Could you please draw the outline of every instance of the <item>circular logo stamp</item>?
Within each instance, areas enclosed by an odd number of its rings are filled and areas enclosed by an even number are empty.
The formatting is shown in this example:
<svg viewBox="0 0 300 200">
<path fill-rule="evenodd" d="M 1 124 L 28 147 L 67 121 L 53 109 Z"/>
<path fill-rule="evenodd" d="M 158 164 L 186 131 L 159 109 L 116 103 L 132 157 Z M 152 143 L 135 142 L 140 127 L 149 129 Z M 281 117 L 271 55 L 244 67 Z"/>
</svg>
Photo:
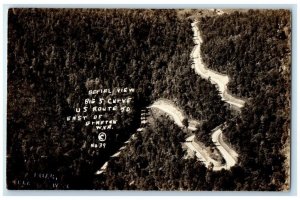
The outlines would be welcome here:
<svg viewBox="0 0 300 200">
<path fill-rule="evenodd" d="M 102 142 L 106 141 L 106 134 L 103 132 L 102 132 L 98 134 L 98 138 L 100 142 Z"/>
</svg>

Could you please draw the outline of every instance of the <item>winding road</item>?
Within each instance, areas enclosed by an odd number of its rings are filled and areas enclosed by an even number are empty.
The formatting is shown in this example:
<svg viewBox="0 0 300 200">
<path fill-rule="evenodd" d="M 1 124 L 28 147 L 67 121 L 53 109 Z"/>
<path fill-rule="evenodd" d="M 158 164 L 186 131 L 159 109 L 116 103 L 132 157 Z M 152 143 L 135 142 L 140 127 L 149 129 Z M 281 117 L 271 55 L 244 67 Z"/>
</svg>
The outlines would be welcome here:
<svg viewBox="0 0 300 200">
<path fill-rule="evenodd" d="M 225 161 L 225 164 L 222 165 L 221 162 L 217 161 L 211 157 L 211 155 L 206 151 L 204 147 L 199 144 L 196 140 L 195 134 L 186 138 L 184 144 L 190 152 L 195 152 L 196 157 L 208 168 L 212 167 L 212 170 L 217 171 L 224 169 L 228 170 L 237 163 L 238 159 L 238 154 L 232 149 L 229 146 L 223 139 L 222 128 L 221 130 L 222 124 L 212 130 L 212 140 L 218 150 L 219 150 Z M 193 60 L 192 68 L 195 69 L 195 73 L 201 76 L 202 78 L 210 80 L 212 84 L 216 84 L 217 86 L 223 101 L 224 101 L 231 105 L 231 106 L 240 110 L 244 106 L 245 102 L 244 101 L 233 96 L 228 92 L 227 85 L 229 81 L 229 76 L 221 74 L 207 68 L 204 64 L 200 54 L 202 41 L 199 28 L 197 26 L 198 21 L 194 21 L 191 25 L 194 33 L 193 41 L 194 39 L 195 46 L 191 54 L 191 57 Z M 196 120 L 188 118 L 184 111 L 177 107 L 172 101 L 164 99 L 157 99 L 153 104 L 148 107 L 151 109 L 158 109 L 168 115 L 173 119 L 175 124 L 182 128 L 184 127 L 184 119 L 188 120 L 188 125 L 187 129 L 193 131 L 197 131 L 197 125 L 201 123 Z M 106 162 L 96 174 L 101 174 L 106 170 L 108 163 Z M 118 152 L 111 157 L 118 157 L 122 149 L 127 148 L 124 146 L 120 148 Z M 146 124 L 146 119 L 141 122 Z M 129 140 L 124 143 L 126 144 L 129 143 Z M 131 138 L 134 139 L 134 134 Z"/>
<path fill-rule="evenodd" d="M 206 167 L 212 166 L 213 171 L 218 171 L 222 169 L 229 169 L 236 164 L 238 156 L 239 155 L 224 142 L 222 133 L 221 126 L 217 126 L 212 132 L 212 140 L 218 150 L 219 150 L 225 161 L 224 165 L 212 158 L 202 145 L 200 145 L 196 140 L 195 134 L 187 138 L 184 144 L 188 148 L 190 152 L 195 152 L 196 157 L 203 162 Z M 183 122 L 182 122 L 186 115 L 183 111 L 170 101 L 163 99 L 159 99 L 150 106 L 148 107 L 151 109 L 158 109 L 165 113 L 173 119 L 175 124 L 182 128 L 184 127 Z M 188 119 L 188 124 L 189 124 L 187 128 L 192 131 L 197 130 L 197 126 L 200 122 L 192 119 Z"/>
<path fill-rule="evenodd" d="M 156 101 L 148 108 L 156 108 L 164 112 L 170 116 L 171 116 L 175 123 L 176 124 L 180 127 L 184 127 L 183 121 L 186 117 L 186 116 L 182 110 L 181 110 L 177 107 L 170 101 L 164 99 L 160 99 Z M 196 127 L 199 122 L 195 120 L 189 120 L 188 118 L 188 129 L 194 131 L 198 129 Z"/>
<path fill-rule="evenodd" d="M 193 60 L 192 68 L 195 69 L 195 73 L 199 75 L 205 79 L 209 79 L 212 83 L 217 85 L 221 96 L 223 101 L 240 110 L 244 106 L 245 102 L 241 99 L 236 98 L 230 94 L 227 88 L 227 85 L 229 81 L 229 76 L 221 74 L 207 68 L 204 64 L 200 53 L 201 49 L 202 40 L 199 29 L 197 26 L 198 21 L 194 21 L 191 25 L 194 33 L 194 40 L 195 46 L 191 54 L 191 57 Z M 212 130 L 212 140 L 223 157 L 226 163 L 222 165 L 211 157 L 197 142 L 194 135 L 187 138 L 185 144 L 191 152 L 195 152 L 195 155 L 204 163 L 206 167 L 212 166 L 213 171 L 217 171 L 223 169 L 229 170 L 233 166 L 237 164 L 238 158 L 238 154 L 225 143 L 223 139 L 222 128 L 221 130 L 222 125 L 221 125 Z M 178 107 L 168 100 L 159 99 L 148 108 L 154 108 L 159 109 L 169 115 L 179 127 L 183 127 L 183 121 L 186 117 L 183 111 L 178 108 Z M 193 131 L 197 130 L 196 125 L 200 122 L 192 119 L 188 119 L 188 129 Z"/>
<path fill-rule="evenodd" d="M 221 94 L 222 100 L 223 100 L 231 105 L 236 107 L 240 109 L 244 106 L 245 102 L 244 101 L 233 96 L 228 92 L 227 85 L 229 81 L 229 77 L 227 75 L 223 75 L 215 72 L 215 71 L 208 69 L 204 64 L 200 53 L 201 49 L 201 45 L 203 41 L 201 37 L 199 28 L 197 27 L 197 23 L 200 23 L 196 21 L 191 24 L 192 25 L 192 29 L 194 33 L 194 43 L 196 44 L 191 54 L 191 58 L 193 59 L 193 63 L 192 68 L 196 69 L 195 70 L 195 73 L 199 75 L 203 78 L 205 79 L 209 79 L 209 77 L 212 83 L 217 85 L 219 90 Z"/>
</svg>

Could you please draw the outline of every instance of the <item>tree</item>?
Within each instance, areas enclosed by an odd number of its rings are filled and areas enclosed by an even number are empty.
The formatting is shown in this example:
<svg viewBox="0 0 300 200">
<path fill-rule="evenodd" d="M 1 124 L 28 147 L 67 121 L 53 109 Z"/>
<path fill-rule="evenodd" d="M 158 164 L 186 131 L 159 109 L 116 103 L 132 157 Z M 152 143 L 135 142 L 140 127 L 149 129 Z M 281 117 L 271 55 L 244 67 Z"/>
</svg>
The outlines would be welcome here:
<svg viewBox="0 0 300 200">
<path fill-rule="evenodd" d="M 185 128 L 187 128 L 189 124 L 189 122 L 187 118 L 185 118 L 182 120 L 182 124 L 183 124 Z"/>
</svg>

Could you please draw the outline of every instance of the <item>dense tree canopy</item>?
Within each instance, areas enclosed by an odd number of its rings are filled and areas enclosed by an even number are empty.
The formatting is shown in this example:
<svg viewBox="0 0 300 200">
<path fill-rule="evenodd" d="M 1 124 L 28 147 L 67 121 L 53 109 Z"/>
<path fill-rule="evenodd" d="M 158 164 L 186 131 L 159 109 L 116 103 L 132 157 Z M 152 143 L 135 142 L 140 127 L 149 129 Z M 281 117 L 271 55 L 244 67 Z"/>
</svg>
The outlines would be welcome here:
<svg viewBox="0 0 300 200">
<path fill-rule="evenodd" d="M 285 181 L 285 170 L 282 166 L 285 157 L 280 151 L 286 143 L 290 127 L 290 75 L 291 62 L 290 53 L 291 27 L 290 12 L 286 10 L 250 10 L 244 13 L 236 12 L 229 15 L 226 14 L 221 16 L 201 18 L 199 25 L 202 32 L 204 42 L 200 49 L 205 62 L 210 68 L 229 75 L 230 79 L 228 87 L 231 92 L 240 97 L 249 98 L 249 101 L 242 113 L 240 117 L 226 120 L 228 127 L 225 131 L 226 136 L 240 153 L 240 162 L 247 173 L 247 183 L 244 189 L 263 190 L 276 190 L 279 185 L 283 185 Z M 263 184 L 257 184 L 254 182 L 260 182 Z"/>
<path fill-rule="evenodd" d="M 203 39 L 201 54 L 207 67 L 230 76 L 229 90 L 235 95 L 247 99 L 247 103 L 240 116 L 233 115 L 221 98 L 215 85 L 197 75 L 191 67 L 190 54 L 194 45 L 190 19 L 178 17 L 176 10 L 100 9 L 10 9 L 9 13 L 8 36 L 8 60 L 7 165 L 8 189 L 52 189 L 53 180 L 37 178 L 35 173 L 50 173 L 59 178 L 57 189 L 132 189 L 155 190 L 280 190 L 286 178 L 282 167 L 285 159 L 280 150 L 287 140 L 289 127 L 290 71 L 289 53 L 290 27 L 290 12 L 281 10 L 271 11 L 249 11 L 244 13 L 236 12 L 219 16 L 201 17 L 199 25 Z M 226 122 L 224 133 L 228 141 L 240 155 L 239 165 L 228 171 L 223 170 L 218 172 L 211 171 L 195 158 L 186 159 L 182 144 L 187 134 L 168 119 L 152 118 L 153 122 L 140 133 L 136 137 L 117 158 L 110 158 L 141 124 L 140 118 L 141 110 L 159 98 L 169 99 L 187 113 L 188 117 L 202 121 L 196 134 L 198 139 L 209 145 L 210 131 L 222 123 Z M 114 117 L 121 122 L 116 129 L 110 131 L 110 144 L 114 144 L 103 150 L 90 149 L 88 144 L 95 139 L 95 130 L 80 123 L 66 123 L 66 117 L 75 113 L 75 108 L 83 106 L 89 89 L 123 87 L 134 88 L 132 113 L 116 113 Z M 109 163 L 106 173 L 99 176 L 93 175 L 109 159 Z M 20 185 L 18 179 L 30 183 Z"/>
<path fill-rule="evenodd" d="M 225 115 L 219 115 L 213 110 L 221 110 L 226 113 L 225 108 L 218 95 L 214 86 L 192 73 L 189 63 L 190 55 L 193 45 L 190 26 L 190 21 L 177 18 L 176 10 L 99 10 L 83 9 L 79 10 L 65 9 L 14 9 L 9 11 L 8 76 L 8 153 L 10 157 L 8 164 L 8 176 L 13 180 L 32 176 L 31 171 L 49 171 L 64 177 L 63 183 L 69 183 L 71 188 L 83 187 L 88 188 L 92 187 L 89 180 L 97 168 L 102 165 L 130 135 L 139 125 L 139 117 L 140 109 L 159 98 L 166 98 L 171 99 L 196 118 L 215 119 L 209 126 L 212 128 L 224 120 Z M 75 107 L 83 107 L 88 89 L 109 88 L 114 87 L 130 87 L 135 88 L 133 111 L 130 115 L 123 115 L 117 116 L 122 123 L 118 129 L 111 131 L 109 135 L 115 135 L 111 142 L 113 147 L 101 151 L 89 150 L 89 143 L 94 139 L 93 130 L 86 127 L 79 123 L 71 124 L 65 122 L 65 118 L 75 113 Z M 208 103 L 212 97 L 217 104 L 212 105 Z M 44 162 L 40 162 L 40 154 L 45 155 Z M 209 91 L 210 95 L 200 95 Z M 65 163 L 60 163 L 61 159 L 65 159 Z M 38 187 L 48 187 L 42 184 Z"/>
</svg>

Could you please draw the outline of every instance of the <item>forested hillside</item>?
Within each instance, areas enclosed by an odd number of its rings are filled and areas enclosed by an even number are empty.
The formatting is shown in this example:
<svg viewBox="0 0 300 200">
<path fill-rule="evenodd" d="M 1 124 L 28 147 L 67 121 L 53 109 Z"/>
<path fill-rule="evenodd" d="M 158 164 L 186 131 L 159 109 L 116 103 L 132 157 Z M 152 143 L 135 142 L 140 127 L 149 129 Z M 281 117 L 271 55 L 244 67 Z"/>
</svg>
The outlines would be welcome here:
<svg viewBox="0 0 300 200">
<path fill-rule="evenodd" d="M 291 16 L 289 11 L 285 10 L 250 10 L 245 13 L 235 12 L 229 15 L 225 14 L 221 16 L 201 18 L 199 24 L 203 36 L 202 55 L 206 63 L 209 67 L 222 73 L 228 74 L 230 78 L 229 89 L 232 93 L 240 97 L 249 98 L 248 104 L 242 112 L 241 116 L 236 118 L 227 120 L 228 128 L 224 130 L 227 137 L 240 153 L 240 162 L 247 176 L 244 185 L 244 190 L 278 190 L 278 185 L 282 185 L 286 181 L 285 174 L 287 169 L 283 168 L 283 163 L 286 157 L 280 152 L 284 147 L 289 137 L 290 127 L 290 99 L 291 40 Z"/>
<path fill-rule="evenodd" d="M 269 86 L 276 86 L 276 82 L 284 86 L 284 80 L 276 80 L 283 77 L 281 75 L 284 58 L 291 53 L 290 43 L 291 31 L 291 27 L 290 12 L 285 10 L 266 10 L 262 11 L 256 10 L 250 10 L 247 12 L 235 12 L 229 15 L 225 14 L 220 16 L 201 18 L 199 24 L 204 42 L 201 48 L 201 53 L 206 64 L 212 69 L 222 73 L 228 74 L 230 78 L 229 88 L 232 93 L 240 97 L 253 97 Z"/>
<path fill-rule="evenodd" d="M 8 46 L 8 141 L 7 146 L 8 160 L 8 181 L 9 188 L 18 188 L 17 180 L 26 180 L 32 178 L 34 172 L 41 173 L 45 172 L 55 174 L 61 178 L 59 188 L 69 189 L 64 185 L 69 184 L 69 188 L 93 188 L 91 180 L 94 173 L 120 146 L 140 124 L 139 117 L 140 109 L 158 98 L 167 98 L 174 101 L 194 117 L 208 120 L 208 128 L 212 128 L 225 120 L 225 108 L 218 95 L 215 86 L 193 74 L 189 64 L 190 55 L 193 45 L 189 20 L 178 19 L 175 10 L 132 10 L 52 9 L 11 9 L 9 13 Z M 75 108 L 82 105 L 89 89 L 108 88 L 115 87 L 131 87 L 136 89 L 134 96 L 134 108 L 131 114 L 124 115 L 118 114 L 122 125 L 109 133 L 114 136 L 111 142 L 111 147 L 101 151 L 89 149 L 89 142 L 94 139 L 93 131 L 82 124 L 74 124 L 66 123 L 66 117 L 75 113 Z M 49 188 L 47 181 L 42 181 L 38 184 L 21 186 L 25 188 Z M 216 103 L 210 105 L 211 100 Z M 219 115 L 219 111 L 224 114 Z"/>
<path fill-rule="evenodd" d="M 129 144 L 125 150 L 123 150 L 119 158 L 111 159 L 106 175 L 98 176 L 95 180 L 95 185 L 101 189 L 120 190 L 173 190 L 202 190 L 206 191 L 217 190 L 237 190 L 241 189 L 240 181 L 244 179 L 243 170 L 238 166 L 234 166 L 231 171 L 224 170 L 217 172 L 207 169 L 196 157 L 188 159 L 183 159 L 185 152 L 181 149 L 181 144 L 184 140 L 186 134 L 176 125 L 170 119 L 157 119 L 141 133 L 137 134 L 135 140 Z"/>
<path fill-rule="evenodd" d="M 98 189 L 173 190 L 280 190 L 287 179 L 284 166 L 285 156 L 282 151 L 288 143 L 290 124 L 290 38 L 290 12 L 285 10 L 236 12 L 228 14 L 198 17 L 203 43 L 201 47 L 201 55 L 207 67 L 230 76 L 228 88 L 231 93 L 246 100 L 246 105 L 239 114 L 232 114 L 229 106 L 222 101 L 216 86 L 209 81 L 201 78 L 191 67 L 191 52 L 194 46 L 191 24 L 192 18 L 179 17 L 176 10 L 102 9 L 10 9 L 8 15 L 8 67 L 7 142 L 7 188 L 12 189 Z M 110 158 L 141 125 L 141 111 L 160 98 L 170 100 L 185 112 L 189 117 L 201 121 L 196 134 L 202 143 L 210 145 L 211 130 L 224 122 L 224 136 L 239 155 L 239 163 L 229 170 L 213 171 L 207 168 L 195 158 L 185 158 L 186 152 L 181 146 L 189 132 L 180 128 L 169 119 L 151 116 L 147 119 L 153 121 L 115 158 Z M 89 144 L 97 138 L 97 131 L 80 123 L 68 123 L 65 118 L 76 113 L 75 108 L 83 106 L 90 89 L 134 87 L 132 111 L 128 113 L 114 113 L 105 112 L 106 119 L 115 118 L 120 122 L 115 129 L 107 131 L 109 136 L 108 147 L 104 149 L 93 149 Z M 95 173 L 108 160 L 109 164 L 105 173 L 95 177 Z"/>
</svg>

